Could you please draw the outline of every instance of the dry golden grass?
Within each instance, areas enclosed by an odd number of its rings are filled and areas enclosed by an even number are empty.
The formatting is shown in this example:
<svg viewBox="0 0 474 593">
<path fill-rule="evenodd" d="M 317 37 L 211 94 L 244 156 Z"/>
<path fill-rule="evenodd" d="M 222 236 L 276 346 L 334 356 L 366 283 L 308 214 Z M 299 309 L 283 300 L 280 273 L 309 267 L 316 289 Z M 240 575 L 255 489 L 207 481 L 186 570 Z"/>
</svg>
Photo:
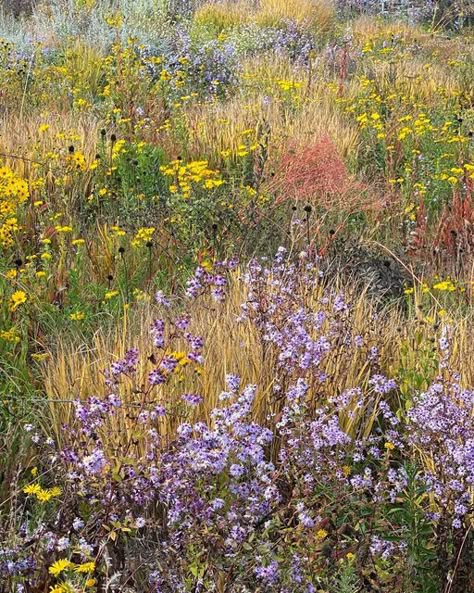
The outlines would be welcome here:
<svg viewBox="0 0 474 593">
<path fill-rule="evenodd" d="M 399 97 L 404 96 L 410 98 L 410 101 L 421 103 L 427 107 L 439 105 L 440 96 L 448 90 L 450 94 L 460 91 L 455 71 L 446 64 L 417 60 L 398 60 L 394 62 L 381 61 L 370 65 L 370 70 L 362 70 L 364 74 L 374 81 L 375 88 L 383 95 L 397 94 Z M 353 89 L 358 95 L 358 82 L 353 80 Z"/>
<path fill-rule="evenodd" d="M 92 160 L 96 152 L 96 143 L 100 126 L 100 122 L 92 115 L 81 115 L 67 111 L 59 113 L 50 112 L 46 114 L 38 112 L 26 115 L 10 113 L 0 119 L 0 153 L 7 164 L 28 178 L 36 168 L 34 164 L 46 164 L 44 157 L 50 153 L 57 152 L 59 148 L 66 149 L 69 144 L 74 144 L 76 148 L 82 151 L 88 159 Z M 43 132 L 39 131 L 42 125 L 50 126 Z"/>
<path fill-rule="evenodd" d="M 350 25 L 350 30 L 355 39 L 362 43 L 369 39 L 373 39 L 378 37 L 386 39 L 390 39 L 391 35 L 400 36 L 408 40 L 419 39 L 424 33 L 420 28 L 412 25 L 405 21 L 385 21 L 381 19 L 375 19 L 369 16 L 361 16 L 353 21 Z"/>
<path fill-rule="evenodd" d="M 198 25 L 205 27 L 209 27 L 216 31 L 222 31 L 228 28 L 236 27 L 248 21 L 251 15 L 250 8 L 245 2 L 210 2 L 202 4 L 197 10 L 194 15 L 194 22 Z"/>
<path fill-rule="evenodd" d="M 186 110 L 185 115 L 189 133 L 189 142 L 185 148 L 189 153 L 190 158 L 198 158 L 204 154 L 210 155 L 219 161 L 221 151 L 230 150 L 234 153 L 242 142 L 242 133 L 248 130 L 255 130 L 248 138 L 254 139 L 263 128 L 269 131 L 269 151 L 275 153 L 292 138 L 303 144 L 309 144 L 328 134 L 335 144 L 340 155 L 350 160 L 355 159 L 359 148 L 359 131 L 357 126 L 345 119 L 324 90 L 315 85 L 310 88 L 311 96 L 292 113 L 276 100 L 266 103 L 264 92 L 259 92 L 248 98 L 237 97 L 224 104 L 212 103 L 204 105 L 199 108 L 190 108 Z M 294 72 L 288 79 L 283 71 L 279 70 L 277 75 L 267 74 L 269 82 L 281 79 L 295 80 Z M 306 92 L 304 87 L 301 92 Z"/>
<path fill-rule="evenodd" d="M 183 414 L 162 419 L 161 434 L 172 437 L 178 423 L 184 420 L 210 420 L 210 411 L 219 404 L 218 395 L 225 387 L 225 374 L 234 373 L 240 376 L 243 384 L 254 384 L 258 386 L 254 417 L 264 423 L 269 415 L 279 415 L 284 400 L 275 396 L 272 389 L 277 375 L 275 353 L 266 347 L 256 327 L 250 322 L 236 323 L 235 319 L 246 296 L 246 287 L 236 276 L 230 286 L 228 298 L 224 304 L 193 305 L 189 311 L 193 317 L 192 332 L 205 338 L 205 359 L 201 373 L 197 373 L 189 366 L 162 388 L 158 388 L 154 396 L 156 403 L 178 406 L 180 395 L 190 392 L 200 393 L 204 399 L 202 404 L 192 410 L 180 408 Z M 140 308 L 129 312 L 121 323 L 112 328 L 102 327 L 88 344 L 70 343 L 58 336 L 57 344 L 42 368 L 42 378 L 49 401 L 50 414 L 46 426 L 60 442 L 63 424 L 71 420 L 72 404 L 60 402 L 94 395 L 103 396 L 109 392 L 104 383 L 103 369 L 122 357 L 129 348 L 138 347 L 141 356 L 136 383 L 124 383 L 120 393 L 127 404 L 140 406 L 141 396 L 135 389 L 144 382 L 147 373 L 153 368 L 147 357 L 151 354 L 149 328 L 152 320 L 164 313 L 153 304 L 143 302 Z M 376 325 L 372 319 L 372 305 L 364 293 L 354 296 L 354 332 L 364 336 L 368 344 L 379 347 L 382 373 L 400 378 L 400 389 L 405 401 L 400 403 L 401 407 L 413 396 L 416 380 L 421 388 L 426 388 L 436 371 L 430 367 L 438 334 L 437 326 L 429 317 L 436 319 L 440 306 L 433 299 L 433 310 L 422 315 L 416 305 L 427 295 L 416 289 L 413 312 L 406 317 L 395 308 L 379 315 Z M 365 355 L 345 356 L 345 347 L 341 345 L 332 352 L 323 369 L 330 377 L 326 384 L 312 386 L 312 406 L 317 407 L 328 397 L 352 387 L 366 385 L 371 373 Z M 470 355 L 472 328 L 472 319 L 459 317 L 453 321 L 453 362 L 467 386 L 474 380 L 474 362 Z M 349 410 L 341 410 L 341 425 L 351 434 L 368 434 L 373 426 L 373 403 L 369 406 L 349 415 Z M 127 435 L 133 430 L 133 423 L 122 416 L 117 422 L 113 433 Z M 321 293 L 317 291 L 307 295 L 307 305 L 314 308 Z M 185 349 L 184 345 L 177 345 L 177 350 Z M 282 384 L 284 391 L 289 384 Z"/>
<path fill-rule="evenodd" d="M 288 20 L 291 20 L 316 32 L 325 32 L 331 29 L 334 23 L 335 17 L 335 3 L 331 0 L 261 0 L 260 5 L 260 9 L 256 15 L 257 22 L 264 26 L 276 26 Z"/>
</svg>

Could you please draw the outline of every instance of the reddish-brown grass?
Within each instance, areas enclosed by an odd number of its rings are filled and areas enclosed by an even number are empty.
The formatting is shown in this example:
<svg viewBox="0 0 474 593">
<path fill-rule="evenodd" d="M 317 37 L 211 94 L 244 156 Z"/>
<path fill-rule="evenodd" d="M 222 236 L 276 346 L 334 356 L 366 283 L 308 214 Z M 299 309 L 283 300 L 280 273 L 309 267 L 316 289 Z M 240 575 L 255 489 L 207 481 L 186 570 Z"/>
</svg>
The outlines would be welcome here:
<svg viewBox="0 0 474 593">
<path fill-rule="evenodd" d="M 279 157 L 276 164 L 274 177 L 268 188 L 276 194 L 278 203 L 288 200 L 302 201 L 328 209 L 336 208 L 346 212 L 361 209 L 375 209 L 379 201 L 369 189 L 351 176 L 334 143 L 330 137 L 326 135 L 310 144 L 304 145 L 293 142 Z"/>
</svg>

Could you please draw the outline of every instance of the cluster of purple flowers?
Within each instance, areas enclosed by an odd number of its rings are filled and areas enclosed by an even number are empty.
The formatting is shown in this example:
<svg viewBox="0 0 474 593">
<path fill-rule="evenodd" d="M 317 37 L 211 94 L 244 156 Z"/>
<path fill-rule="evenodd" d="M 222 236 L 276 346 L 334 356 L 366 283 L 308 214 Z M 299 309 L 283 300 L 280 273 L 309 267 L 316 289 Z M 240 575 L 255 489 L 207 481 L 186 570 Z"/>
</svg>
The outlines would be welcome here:
<svg viewBox="0 0 474 593">
<path fill-rule="evenodd" d="M 295 263 L 281 249 L 273 261 L 251 261 L 241 274 L 247 290 L 238 321 L 252 324 L 260 335 L 263 355 L 273 363 L 273 389 L 266 390 L 266 415 L 257 416 L 261 385 L 242 385 L 239 376 L 229 373 L 216 407 L 203 418 L 195 413 L 203 398 L 199 393 L 185 393 L 173 402 L 166 397 L 168 384 L 179 362 L 170 353 L 175 339 L 187 345 L 187 358 L 199 364 L 205 363 L 205 341 L 193 333 L 192 315 L 174 313 L 163 293 L 157 300 L 166 317 L 153 323 L 150 340 L 151 356 L 132 349 L 106 372 L 106 393 L 75 404 L 75 419 L 67 429 L 59 455 L 45 442 L 46 459 L 64 489 L 59 510 L 46 527 L 31 516 L 23 535 L 24 551 L 33 546 L 46 564 L 60 551 L 77 550 L 100 559 L 107 534 L 114 528 L 114 554 L 121 545 L 123 558 L 143 554 L 139 571 L 150 592 L 200 591 L 223 579 L 232 579 L 232 593 L 262 588 L 270 592 L 307 593 L 319 589 L 323 572 L 360 554 L 359 568 L 366 564 L 410 565 L 410 548 L 403 539 L 410 528 L 400 520 L 385 519 L 402 509 L 414 478 L 418 490 L 431 496 L 420 497 L 424 519 L 434 526 L 447 517 L 453 530 L 465 529 L 472 518 L 472 494 L 474 486 L 474 392 L 461 389 L 458 375 L 439 379 L 415 399 L 409 413 L 396 413 L 397 380 L 383 375 L 376 345 L 354 325 L 353 308 L 340 293 L 319 291 L 317 262 L 305 256 Z M 226 269 L 235 270 L 235 262 L 225 263 L 219 273 L 199 268 L 188 284 L 188 297 L 225 299 Z M 24 561 L 24 552 L 13 551 L 0 554 L 0 571 L 21 578 L 30 586 L 36 586 L 42 577 L 35 565 Z M 336 359 L 341 373 L 359 355 L 369 371 L 364 381 L 337 393 L 331 378 Z M 143 383 L 139 377 L 145 360 L 154 367 Z M 446 365 L 449 342 L 440 346 L 440 362 Z M 126 564 L 119 566 L 125 580 L 134 569 Z M 134 386 L 135 399 L 130 400 L 129 382 Z M 412 463 L 418 463 L 418 471 L 409 472 Z"/>
</svg>

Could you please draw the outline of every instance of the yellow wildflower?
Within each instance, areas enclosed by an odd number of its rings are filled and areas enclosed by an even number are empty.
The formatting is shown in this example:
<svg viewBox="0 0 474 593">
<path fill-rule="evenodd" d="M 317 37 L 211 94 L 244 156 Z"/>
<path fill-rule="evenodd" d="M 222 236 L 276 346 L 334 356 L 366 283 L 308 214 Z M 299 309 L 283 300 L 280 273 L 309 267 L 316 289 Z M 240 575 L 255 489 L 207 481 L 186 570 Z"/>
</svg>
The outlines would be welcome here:
<svg viewBox="0 0 474 593">
<path fill-rule="evenodd" d="M 20 305 L 24 304 L 27 300 L 27 296 L 25 292 L 20 290 L 21 291 L 16 291 L 11 295 L 9 305 L 9 311 L 14 312 Z"/>
<path fill-rule="evenodd" d="M 74 566 L 74 565 L 70 560 L 66 559 L 59 559 L 50 566 L 48 570 L 49 573 L 54 576 L 57 576 L 63 572 L 63 571 L 68 569 Z"/>
<path fill-rule="evenodd" d="M 23 493 L 24 493 L 28 495 L 35 495 L 41 491 L 41 488 L 39 484 L 35 483 L 36 484 L 31 484 L 23 488 Z"/>
<path fill-rule="evenodd" d="M 31 356 L 33 360 L 37 361 L 41 361 L 49 357 L 49 354 L 47 353 L 33 353 Z"/>
<path fill-rule="evenodd" d="M 20 342 L 20 337 L 16 334 L 16 330 L 13 328 L 9 330 L 0 331 L 0 339 L 10 343 L 16 344 Z"/>
<path fill-rule="evenodd" d="M 433 289 L 435 290 L 452 292 L 456 290 L 456 287 L 451 280 L 446 280 L 437 283 L 433 285 Z"/>
<path fill-rule="evenodd" d="M 77 311 L 70 314 L 69 317 L 71 320 L 78 321 L 83 320 L 85 316 L 84 312 L 80 311 Z"/>
<path fill-rule="evenodd" d="M 91 561 L 77 566 L 76 565 L 75 572 L 80 573 L 90 573 L 94 571 L 95 569 L 95 562 Z"/>
<path fill-rule="evenodd" d="M 112 290 L 105 293 L 104 298 L 105 300 L 109 300 L 119 295 L 119 291 L 115 290 Z"/>
<path fill-rule="evenodd" d="M 322 540 L 326 538 L 328 534 L 328 532 L 327 531 L 323 529 L 319 529 L 316 533 L 317 538 L 320 540 Z"/>
</svg>

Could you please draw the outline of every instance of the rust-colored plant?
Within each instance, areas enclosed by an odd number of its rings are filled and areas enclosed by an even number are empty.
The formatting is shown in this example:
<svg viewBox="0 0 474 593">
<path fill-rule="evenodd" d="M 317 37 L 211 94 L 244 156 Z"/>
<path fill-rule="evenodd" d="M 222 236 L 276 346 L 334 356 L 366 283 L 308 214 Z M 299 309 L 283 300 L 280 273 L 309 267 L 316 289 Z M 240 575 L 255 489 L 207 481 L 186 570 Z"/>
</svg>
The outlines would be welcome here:
<svg viewBox="0 0 474 593">
<path fill-rule="evenodd" d="M 301 145 L 296 142 L 291 143 L 279 158 L 275 168 L 275 174 L 270 189 L 277 194 L 277 202 L 282 202 L 289 199 L 309 203 L 328 209 L 336 208 L 345 211 L 354 211 L 358 209 L 374 209 L 378 200 L 367 188 L 351 176 L 334 143 L 329 136 L 325 135 L 312 143 L 307 145 Z"/>
</svg>

